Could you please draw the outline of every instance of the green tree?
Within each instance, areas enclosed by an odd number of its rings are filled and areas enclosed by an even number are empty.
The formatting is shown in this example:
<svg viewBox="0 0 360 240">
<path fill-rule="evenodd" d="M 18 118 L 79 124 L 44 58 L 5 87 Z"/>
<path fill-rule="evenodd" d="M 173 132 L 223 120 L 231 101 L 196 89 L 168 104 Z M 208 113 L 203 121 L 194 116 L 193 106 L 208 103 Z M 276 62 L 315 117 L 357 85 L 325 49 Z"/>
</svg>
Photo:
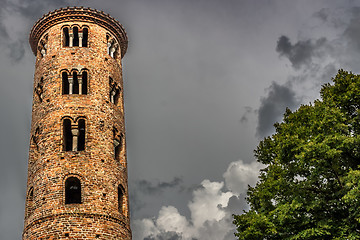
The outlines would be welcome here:
<svg viewBox="0 0 360 240">
<path fill-rule="evenodd" d="M 340 70 L 331 84 L 325 84 L 321 90 L 321 99 L 309 105 L 302 105 L 295 113 L 287 109 L 282 122 L 275 124 L 275 134 L 262 140 L 255 151 L 255 158 L 266 166 L 261 172 L 257 184 L 253 187 L 249 187 L 247 194 L 247 200 L 250 205 L 250 210 L 240 215 L 234 215 L 234 223 L 237 228 L 236 237 L 247 240 L 256 239 L 360 239 L 360 103 L 360 76 Z"/>
</svg>

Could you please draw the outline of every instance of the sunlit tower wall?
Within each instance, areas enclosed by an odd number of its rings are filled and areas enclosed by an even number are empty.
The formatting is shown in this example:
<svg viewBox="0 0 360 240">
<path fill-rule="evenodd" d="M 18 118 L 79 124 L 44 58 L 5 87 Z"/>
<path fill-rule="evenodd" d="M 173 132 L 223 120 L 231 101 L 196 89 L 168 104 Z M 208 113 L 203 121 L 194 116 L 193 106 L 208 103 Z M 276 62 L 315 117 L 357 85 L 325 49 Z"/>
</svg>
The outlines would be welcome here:
<svg viewBox="0 0 360 240">
<path fill-rule="evenodd" d="M 122 58 L 126 53 L 128 41 L 126 33 L 122 25 L 109 15 L 93 9 L 80 7 L 69 7 L 50 12 L 38 20 L 32 28 L 29 41 L 36 60 L 34 79 L 31 131 L 23 239 L 131 239 L 125 134 L 122 65 Z"/>
</svg>

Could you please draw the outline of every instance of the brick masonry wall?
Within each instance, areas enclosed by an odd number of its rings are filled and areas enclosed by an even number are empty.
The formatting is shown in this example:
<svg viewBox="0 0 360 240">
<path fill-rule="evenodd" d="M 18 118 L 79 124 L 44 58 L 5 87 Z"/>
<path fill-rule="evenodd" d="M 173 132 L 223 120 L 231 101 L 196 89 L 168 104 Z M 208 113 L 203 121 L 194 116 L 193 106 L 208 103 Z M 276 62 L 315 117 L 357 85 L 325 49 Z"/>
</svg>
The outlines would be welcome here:
<svg viewBox="0 0 360 240">
<path fill-rule="evenodd" d="M 38 49 L 35 70 L 31 133 L 28 168 L 27 199 L 26 203 L 23 239 L 131 239 L 130 220 L 128 196 L 127 171 L 123 99 L 122 92 L 117 106 L 110 101 L 110 91 L 109 76 L 123 90 L 121 59 L 120 53 L 114 60 L 107 52 L 107 34 L 113 36 L 107 29 L 92 22 L 76 21 L 58 23 L 45 30 L 40 40 L 47 41 L 46 53 L 43 57 Z M 72 124 L 76 123 L 79 118 L 85 119 L 85 151 L 63 151 L 63 120 L 64 116 L 73 120 Z M 88 73 L 87 95 L 70 94 L 62 95 L 62 79 L 61 72 L 65 70 L 70 71 L 74 69 L 86 69 Z M 63 47 L 62 27 L 75 25 L 88 27 L 88 47 Z M 81 181 L 81 204 L 65 204 L 65 180 L 73 175 Z M 114 126 L 123 136 L 123 142 L 119 161 L 114 158 L 114 149 L 113 132 Z M 118 205 L 118 188 L 120 184 L 124 189 L 122 212 Z M 41 95 L 35 92 L 41 86 Z"/>
</svg>

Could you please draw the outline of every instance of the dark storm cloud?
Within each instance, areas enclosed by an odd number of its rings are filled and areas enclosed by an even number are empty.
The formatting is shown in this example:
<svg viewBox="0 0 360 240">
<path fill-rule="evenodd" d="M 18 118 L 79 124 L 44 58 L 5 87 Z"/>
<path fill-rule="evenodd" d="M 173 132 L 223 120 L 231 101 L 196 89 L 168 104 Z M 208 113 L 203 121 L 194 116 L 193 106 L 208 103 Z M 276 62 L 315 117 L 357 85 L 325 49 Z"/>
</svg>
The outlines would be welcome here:
<svg viewBox="0 0 360 240">
<path fill-rule="evenodd" d="M 178 186 L 182 183 L 182 179 L 178 177 L 176 177 L 170 182 L 160 182 L 156 184 L 154 184 L 146 180 L 141 180 L 137 182 L 137 189 L 143 193 L 150 194 L 156 194 L 160 193 L 166 189 L 169 188 L 173 188 Z"/>
<path fill-rule="evenodd" d="M 284 85 L 280 85 L 274 81 L 268 89 L 268 95 L 261 99 L 261 103 L 258 112 L 258 117 L 257 136 L 262 137 L 266 136 L 272 133 L 274 129 L 273 124 L 281 120 L 281 117 L 287 108 L 292 108 L 296 107 L 299 103 L 296 98 L 295 92 L 288 86 Z"/>
<path fill-rule="evenodd" d="M 303 66 L 311 64 L 313 56 L 317 56 L 321 53 L 320 49 L 327 44 L 327 39 L 323 37 L 315 41 L 315 42 L 309 39 L 304 41 L 299 41 L 294 44 L 291 43 L 289 38 L 283 35 L 278 39 L 277 43 L 276 50 L 280 55 L 280 56 L 284 56 L 288 58 L 294 68 L 298 69 Z"/>
<path fill-rule="evenodd" d="M 327 21 L 329 18 L 329 9 L 327 8 L 322 8 L 321 10 L 315 13 L 314 12 L 314 17 L 321 19 L 323 21 Z"/>
<path fill-rule="evenodd" d="M 8 54 L 12 61 L 19 62 L 23 57 L 25 53 L 25 49 L 28 49 L 28 35 L 32 25 L 36 20 L 42 16 L 42 14 L 47 12 L 51 9 L 62 7 L 66 6 L 69 1 L 62 0 L 54 1 L 32 0 L 21 0 L 15 3 L 10 1 L 0 0 L 1 7 L 0 14 L 0 45 L 6 49 Z M 12 16 L 17 16 L 19 17 L 9 20 L 8 18 Z M 16 34 L 14 34 L 14 29 L 16 29 Z"/>
<path fill-rule="evenodd" d="M 359 7 L 355 7 L 351 9 L 352 17 L 349 22 L 344 32 L 344 35 L 348 41 L 350 45 L 350 46 L 354 47 L 357 53 L 359 53 L 360 47 L 360 9 Z"/>
<path fill-rule="evenodd" d="M 162 232 L 154 236 L 149 236 L 144 238 L 143 240 L 181 240 L 182 238 L 182 236 L 177 234 L 176 232 Z M 191 240 L 195 240 L 197 239 L 193 239 Z"/>
</svg>

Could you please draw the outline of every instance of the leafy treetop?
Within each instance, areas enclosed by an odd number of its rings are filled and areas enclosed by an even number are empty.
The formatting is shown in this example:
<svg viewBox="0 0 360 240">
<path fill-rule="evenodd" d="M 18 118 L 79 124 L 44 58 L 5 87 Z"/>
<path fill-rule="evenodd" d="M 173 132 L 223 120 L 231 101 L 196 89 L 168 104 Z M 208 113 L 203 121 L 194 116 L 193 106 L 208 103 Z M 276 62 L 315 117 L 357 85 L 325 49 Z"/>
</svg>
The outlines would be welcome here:
<svg viewBox="0 0 360 240">
<path fill-rule="evenodd" d="M 236 236 L 240 239 L 253 240 L 268 239 L 360 239 L 360 118 L 360 76 L 345 71 L 339 70 L 332 84 L 325 84 L 321 90 L 321 100 L 317 100 L 312 104 L 301 106 L 297 111 L 293 112 L 287 109 L 282 122 L 275 124 L 275 134 L 262 140 L 255 151 L 255 155 L 258 161 L 267 165 L 261 172 L 256 186 L 248 188 L 247 200 L 250 205 L 250 210 L 241 215 L 234 215 L 234 223 L 237 227 Z"/>
</svg>

